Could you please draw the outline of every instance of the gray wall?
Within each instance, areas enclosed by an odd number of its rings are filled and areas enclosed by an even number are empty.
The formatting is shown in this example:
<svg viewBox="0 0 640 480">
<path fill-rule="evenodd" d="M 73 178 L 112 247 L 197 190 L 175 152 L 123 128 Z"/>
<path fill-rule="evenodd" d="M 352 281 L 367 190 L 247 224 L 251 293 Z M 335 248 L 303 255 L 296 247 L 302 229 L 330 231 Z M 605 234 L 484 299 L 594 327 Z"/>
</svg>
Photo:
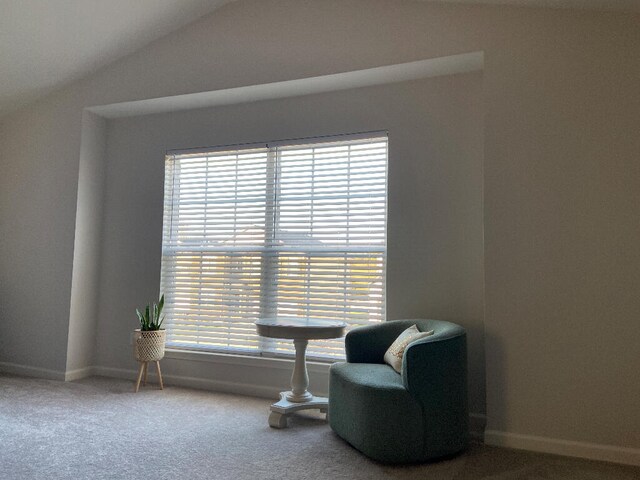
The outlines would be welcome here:
<svg viewBox="0 0 640 480">
<path fill-rule="evenodd" d="M 485 412 L 483 325 L 482 166 L 482 75 L 475 73 L 316 95 L 180 113 L 157 115 L 110 121 L 108 128 L 107 188 L 103 241 L 98 358 L 98 365 L 109 368 L 135 368 L 128 340 L 135 323 L 134 310 L 143 300 L 157 298 L 159 289 L 164 176 L 164 154 L 166 150 L 198 146 L 246 143 L 302 137 L 379 130 L 389 130 L 388 318 L 438 318 L 459 322 L 469 329 L 471 381 L 471 410 L 480 414 Z M 199 370 L 196 365 L 188 372 L 189 376 L 222 381 L 263 385 L 280 380 L 280 387 L 288 386 L 288 371 L 283 379 L 273 379 L 269 372 L 251 381 L 256 374 L 228 367 L 223 371 Z M 312 371 L 311 380 L 323 392 L 327 391 L 326 374 L 317 378 Z M 169 360 L 164 368 L 168 375 L 186 370 Z"/>
<path fill-rule="evenodd" d="M 73 266 L 70 307 L 66 373 L 67 378 L 83 374 L 86 368 L 95 364 L 96 328 L 99 317 L 98 302 L 100 288 L 99 283 L 102 238 L 103 210 L 106 158 L 106 120 L 86 111 L 83 114 L 79 167 Z"/>
<path fill-rule="evenodd" d="M 82 111 L 77 100 L 62 95 L 5 118 L 0 124 L 0 168 L 2 172 L 0 176 L 0 360 L 6 367 L 25 366 L 36 374 L 63 378 L 66 366 L 75 221 L 78 181 L 79 145 Z"/>
<path fill-rule="evenodd" d="M 488 428 L 508 439 L 542 438 L 547 448 L 569 441 L 633 448 L 607 450 L 640 458 L 640 387 L 636 368 L 640 350 L 637 334 L 640 270 L 638 205 L 640 186 L 640 95 L 637 88 L 640 75 L 640 18 L 638 14 L 443 4 L 397 0 L 239 0 L 52 96 L 0 121 L 0 340 L 0 363 L 5 370 L 11 364 L 64 371 L 68 337 L 82 107 L 320 75 L 481 50 L 486 53 L 483 79 L 484 123 L 485 344 Z"/>
</svg>

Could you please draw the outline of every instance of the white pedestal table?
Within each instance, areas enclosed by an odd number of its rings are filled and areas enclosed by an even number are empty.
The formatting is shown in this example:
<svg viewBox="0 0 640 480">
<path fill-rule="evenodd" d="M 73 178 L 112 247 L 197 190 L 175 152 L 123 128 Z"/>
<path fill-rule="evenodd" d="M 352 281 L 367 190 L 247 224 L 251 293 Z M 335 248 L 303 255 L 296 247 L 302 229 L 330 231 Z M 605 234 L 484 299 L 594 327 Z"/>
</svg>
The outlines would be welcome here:
<svg viewBox="0 0 640 480">
<path fill-rule="evenodd" d="M 327 413 L 328 401 L 327 397 L 317 397 L 307 390 L 309 382 L 306 364 L 306 350 L 309 340 L 338 338 L 343 336 L 346 326 L 345 322 L 316 319 L 277 318 L 273 319 L 260 319 L 255 322 L 258 334 L 265 337 L 293 340 L 296 352 L 294 367 L 291 383 L 291 391 L 281 392 L 279 401 L 270 406 L 269 425 L 274 428 L 287 428 L 287 419 L 293 412 L 306 409 L 318 409 L 323 413 Z"/>
</svg>

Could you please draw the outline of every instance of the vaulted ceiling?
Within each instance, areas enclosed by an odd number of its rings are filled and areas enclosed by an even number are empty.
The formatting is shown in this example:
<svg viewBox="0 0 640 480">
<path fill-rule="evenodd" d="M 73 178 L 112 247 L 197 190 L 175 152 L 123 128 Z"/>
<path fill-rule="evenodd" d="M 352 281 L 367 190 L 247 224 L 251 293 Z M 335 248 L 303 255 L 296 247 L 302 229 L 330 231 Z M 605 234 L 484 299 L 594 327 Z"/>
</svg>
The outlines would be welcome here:
<svg viewBox="0 0 640 480">
<path fill-rule="evenodd" d="M 232 0 L 0 0 L 0 116 L 88 74 L 207 14 Z M 640 0 L 441 0 L 464 3 L 487 3 L 580 8 L 593 8 L 640 11 Z"/>
<path fill-rule="evenodd" d="M 18 107 L 86 75 L 209 13 L 231 0 L 0 0 L 0 114 Z"/>
</svg>

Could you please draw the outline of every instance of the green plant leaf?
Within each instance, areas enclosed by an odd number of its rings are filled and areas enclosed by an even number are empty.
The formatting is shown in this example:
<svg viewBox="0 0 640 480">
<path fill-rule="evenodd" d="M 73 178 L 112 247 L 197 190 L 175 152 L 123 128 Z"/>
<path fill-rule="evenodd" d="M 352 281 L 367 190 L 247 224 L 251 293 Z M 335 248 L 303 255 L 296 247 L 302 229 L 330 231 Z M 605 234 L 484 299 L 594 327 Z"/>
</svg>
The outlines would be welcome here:
<svg viewBox="0 0 640 480">
<path fill-rule="evenodd" d="M 160 330 L 164 320 L 162 313 L 164 306 L 165 298 L 164 294 L 162 294 L 157 305 L 155 302 L 150 305 L 148 304 L 145 309 L 144 314 L 140 312 L 140 310 L 136 308 L 136 312 L 140 325 L 140 331 L 149 331 Z"/>
<path fill-rule="evenodd" d="M 161 315 L 164 307 L 165 300 L 165 296 L 163 293 L 159 301 L 158 310 L 158 315 Z"/>
</svg>

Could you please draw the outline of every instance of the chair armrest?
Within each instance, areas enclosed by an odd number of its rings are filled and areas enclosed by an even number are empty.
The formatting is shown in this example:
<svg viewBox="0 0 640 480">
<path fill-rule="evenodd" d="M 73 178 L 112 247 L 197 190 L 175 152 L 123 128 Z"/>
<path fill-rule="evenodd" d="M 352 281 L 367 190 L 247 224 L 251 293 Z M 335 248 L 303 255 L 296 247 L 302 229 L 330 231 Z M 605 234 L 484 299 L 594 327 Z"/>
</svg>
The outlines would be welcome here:
<svg viewBox="0 0 640 480">
<path fill-rule="evenodd" d="M 347 363 L 384 363 L 384 354 L 401 332 L 416 322 L 409 320 L 395 320 L 372 325 L 358 327 L 348 332 L 345 338 L 345 346 Z"/>
<path fill-rule="evenodd" d="M 452 324 L 448 324 L 445 328 L 439 329 L 435 334 L 409 344 L 404 353 L 402 369 L 403 384 L 409 391 L 419 394 L 424 390 L 430 393 L 434 387 L 438 388 L 451 382 L 461 383 L 460 379 L 463 374 L 466 380 L 467 368 L 467 361 L 466 332 L 462 327 Z"/>
<path fill-rule="evenodd" d="M 402 374 L 404 387 L 422 404 L 425 426 L 425 430 L 436 434 L 446 445 L 448 441 L 455 442 L 468 438 L 467 360 L 466 333 L 462 327 L 453 325 L 429 337 L 416 341 L 408 346 L 403 357 L 403 367 Z M 430 442 L 432 437 L 425 437 L 425 442 Z M 432 448 L 428 444 L 425 448 Z"/>
</svg>

